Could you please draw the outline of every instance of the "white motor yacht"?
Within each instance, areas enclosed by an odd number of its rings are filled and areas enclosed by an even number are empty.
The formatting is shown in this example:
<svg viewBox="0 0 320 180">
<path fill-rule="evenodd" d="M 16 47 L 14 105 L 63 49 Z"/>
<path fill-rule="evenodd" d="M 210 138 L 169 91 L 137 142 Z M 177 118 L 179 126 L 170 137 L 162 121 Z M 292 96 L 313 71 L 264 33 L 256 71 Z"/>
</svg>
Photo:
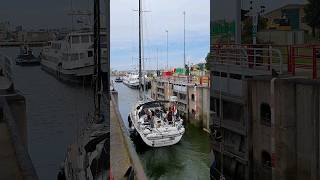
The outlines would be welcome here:
<svg viewBox="0 0 320 180">
<path fill-rule="evenodd" d="M 94 73 L 94 49 L 93 45 L 94 39 L 93 32 L 86 30 L 87 31 L 72 32 L 67 35 L 65 39 L 56 41 L 51 41 L 48 46 L 43 49 L 40 56 L 41 58 L 41 65 L 42 69 L 57 77 L 59 79 L 63 81 L 79 83 L 83 82 L 85 80 L 91 80 Z M 101 67 L 102 73 L 108 72 L 107 57 L 106 34 L 105 32 L 101 32 L 100 36 L 101 48 Z"/>
<path fill-rule="evenodd" d="M 123 78 L 123 83 L 129 87 L 131 88 L 138 89 L 139 87 L 139 76 L 138 74 L 130 73 L 128 75 Z"/>
</svg>

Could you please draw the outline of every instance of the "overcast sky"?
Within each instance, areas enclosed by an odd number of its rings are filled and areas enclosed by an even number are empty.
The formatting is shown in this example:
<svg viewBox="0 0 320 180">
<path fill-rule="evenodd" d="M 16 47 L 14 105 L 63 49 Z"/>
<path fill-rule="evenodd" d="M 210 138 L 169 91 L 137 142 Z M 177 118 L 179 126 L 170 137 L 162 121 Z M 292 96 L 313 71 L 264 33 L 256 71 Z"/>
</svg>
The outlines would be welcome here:
<svg viewBox="0 0 320 180">
<path fill-rule="evenodd" d="M 144 0 L 144 9 L 148 11 L 144 15 L 144 46 L 147 69 L 156 68 L 157 64 L 157 48 L 158 50 L 158 62 L 160 68 L 166 67 L 166 35 L 165 30 L 168 29 L 169 33 L 169 66 L 174 67 L 183 66 L 183 11 L 186 11 L 186 47 L 187 61 L 194 63 L 203 62 L 209 50 L 210 14 L 210 0 L 150 0 Z M 137 66 L 138 58 L 138 18 L 137 13 L 133 10 L 138 8 L 138 0 L 113 0 L 111 4 L 111 38 L 112 42 L 111 47 L 111 65 L 112 69 L 129 69 Z M 301 3 L 306 0 L 256 0 L 264 2 L 268 10 L 278 8 L 289 3 Z M 229 15 L 233 13 L 228 1 L 235 1 L 233 0 L 211 0 L 212 1 L 220 2 L 214 13 L 220 13 Z M 242 8 L 247 8 L 250 0 L 242 0 Z"/>
<path fill-rule="evenodd" d="M 183 11 L 186 11 L 186 48 L 187 60 L 191 63 L 196 63 L 204 60 L 209 50 L 210 0 L 143 0 L 144 4 L 144 10 L 149 11 L 144 14 L 144 44 L 146 63 L 147 69 L 156 68 L 157 48 L 158 50 L 159 68 L 166 67 L 166 35 L 165 30 L 169 30 L 169 66 L 183 66 Z M 111 68 L 120 70 L 127 69 L 133 69 L 133 65 L 137 65 L 138 49 L 138 16 L 136 10 L 138 7 L 138 0 L 111 0 Z M 71 10 L 71 0 L 1 0 L 0 13 L 0 21 L 8 20 L 15 25 L 22 25 L 27 28 L 31 29 L 65 27 L 71 27 L 71 18 L 67 16 L 67 12 Z M 289 3 L 301 3 L 307 0 L 263 0 L 268 9 L 274 9 Z M 73 7 L 76 9 L 85 9 L 92 5 L 92 0 L 73 0 Z M 219 6 L 216 13 L 221 13 L 232 14 L 227 4 Z M 244 7 L 248 4 L 249 0 L 243 0 L 242 5 Z M 228 2 L 225 0 L 218 0 L 221 2 Z"/>
<path fill-rule="evenodd" d="M 169 66 L 174 67 L 179 66 L 183 66 L 183 11 L 186 11 L 186 52 L 187 60 L 194 63 L 199 62 L 205 58 L 209 50 L 209 42 L 210 0 L 144 0 L 144 10 L 149 11 L 144 13 L 144 46 L 147 69 L 156 68 L 157 64 L 157 48 L 158 50 L 158 64 L 160 69 L 166 66 L 166 30 L 169 30 Z M 111 55 L 111 65 L 112 69 L 131 69 L 137 66 L 138 50 L 138 14 L 134 10 L 138 8 L 138 0 L 113 0 L 111 4 Z"/>
</svg>

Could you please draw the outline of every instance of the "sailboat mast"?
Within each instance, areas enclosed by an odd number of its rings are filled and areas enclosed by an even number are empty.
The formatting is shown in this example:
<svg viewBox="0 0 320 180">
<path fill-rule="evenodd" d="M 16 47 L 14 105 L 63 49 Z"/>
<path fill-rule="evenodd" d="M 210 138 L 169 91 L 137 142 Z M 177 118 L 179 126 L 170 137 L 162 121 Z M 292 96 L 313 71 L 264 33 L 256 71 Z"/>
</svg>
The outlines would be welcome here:
<svg viewBox="0 0 320 180">
<path fill-rule="evenodd" d="M 101 110 L 100 104 L 101 104 L 101 78 L 101 60 L 100 33 L 100 0 L 95 0 L 94 3 L 94 65 L 95 63 L 94 70 L 95 81 L 94 94 L 95 114 L 95 120 L 98 121 L 100 116 Z"/>
<path fill-rule="evenodd" d="M 142 4 L 141 0 L 139 0 L 139 100 L 142 100 L 143 96 L 142 93 L 141 89 L 142 91 Z"/>
</svg>

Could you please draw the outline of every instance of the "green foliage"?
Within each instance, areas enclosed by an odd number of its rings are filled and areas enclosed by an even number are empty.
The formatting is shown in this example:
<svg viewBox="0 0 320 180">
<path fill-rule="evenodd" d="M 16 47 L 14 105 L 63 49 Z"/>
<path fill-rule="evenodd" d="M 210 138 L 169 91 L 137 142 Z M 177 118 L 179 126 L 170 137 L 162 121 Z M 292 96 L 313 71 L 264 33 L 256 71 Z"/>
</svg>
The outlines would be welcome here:
<svg viewBox="0 0 320 180">
<path fill-rule="evenodd" d="M 210 69 L 209 64 L 209 62 L 208 62 L 210 58 L 210 53 L 208 53 L 205 59 L 206 61 L 205 65 L 205 69 L 208 70 Z"/>
<path fill-rule="evenodd" d="M 305 9 L 305 13 L 306 13 L 305 17 L 304 17 L 308 25 L 312 27 L 312 34 L 314 38 L 315 36 L 315 30 L 316 28 L 320 28 L 320 1 L 318 0 L 308 0 L 309 3 L 306 5 Z"/>
<path fill-rule="evenodd" d="M 252 18 L 250 17 L 246 18 L 242 21 L 242 43 L 246 44 L 251 43 L 252 43 Z M 267 27 L 268 19 L 260 16 L 259 18 L 258 31 L 264 30 L 268 28 Z"/>
</svg>

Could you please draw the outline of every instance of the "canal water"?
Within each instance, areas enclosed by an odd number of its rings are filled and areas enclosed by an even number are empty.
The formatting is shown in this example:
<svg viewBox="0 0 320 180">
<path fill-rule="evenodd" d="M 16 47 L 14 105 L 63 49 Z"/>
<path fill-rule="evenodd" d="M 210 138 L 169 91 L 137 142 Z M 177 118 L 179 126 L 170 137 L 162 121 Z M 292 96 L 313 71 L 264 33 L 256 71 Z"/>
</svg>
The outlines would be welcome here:
<svg viewBox="0 0 320 180">
<path fill-rule="evenodd" d="M 139 144 L 135 144 L 137 152 L 145 169 L 148 179 L 157 180 L 186 180 L 184 179 L 193 180 L 204 180 L 209 179 L 209 170 L 210 162 L 209 157 L 210 151 L 208 134 L 202 130 L 191 125 L 186 125 L 186 132 L 180 142 L 173 146 L 158 148 L 147 148 Z M 128 127 L 127 117 L 132 107 L 137 100 L 138 96 L 138 91 L 127 87 L 122 83 L 115 83 L 114 85 L 119 94 L 118 98 L 120 111 L 125 124 Z"/>
<path fill-rule="evenodd" d="M 17 89 L 26 97 L 26 105 L 28 125 L 28 147 L 30 155 L 38 175 L 41 180 L 56 180 L 59 167 L 64 160 L 68 145 L 74 142 L 79 129 L 83 128 L 83 123 L 88 113 L 93 111 L 93 91 L 77 86 L 73 86 L 62 83 L 52 76 L 41 70 L 40 66 L 28 67 L 24 67 L 18 66 L 12 63 L 13 76 L 16 90 Z M 0 48 L 0 53 L 4 54 L 10 57 L 14 60 L 19 51 L 19 48 Z M 34 54 L 38 55 L 40 49 L 34 48 Z"/>
<path fill-rule="evenodd" d="M 83 126 L 83 122 L 89 113 L 93 111 L 93 91 L 82 87 L 65 84 L 59 81 L 52 76 L 41 70 L 40 66 L 28 67 L 17 66 L 12 62 L 13 75 L 15 86 L 26 98 L 26 105 L 28 124 L 28 147 L 30 155 L 40 179 L 51 180 L 55 180 L 60 164 L 63 162 L 68 145 L 76 141 L 76 135 Z M 188 179 L 209 179 L 209 138 L 205 132 L 188 124 L 186 128 L 186 132 L 179 144 L 173 146 L 161 148 L 148 148 L 140 147 L 137 143 L 136 148 L 147 174 L 149 179 L 171 180 Z M 126 87 L 121 83 L 116 83 L 115 87 L 119 94 L 119 101 L 120 111 L 127 126 L 127 116 L 131 108 L 137 99 L 138 91 Z M 19 52 L 19 48 L 0 48 L 0 53 L 4 54 L 14 59 Z M 38 55 L 40 49 L 34 48 L 35 55 Z"/>
</svg>

